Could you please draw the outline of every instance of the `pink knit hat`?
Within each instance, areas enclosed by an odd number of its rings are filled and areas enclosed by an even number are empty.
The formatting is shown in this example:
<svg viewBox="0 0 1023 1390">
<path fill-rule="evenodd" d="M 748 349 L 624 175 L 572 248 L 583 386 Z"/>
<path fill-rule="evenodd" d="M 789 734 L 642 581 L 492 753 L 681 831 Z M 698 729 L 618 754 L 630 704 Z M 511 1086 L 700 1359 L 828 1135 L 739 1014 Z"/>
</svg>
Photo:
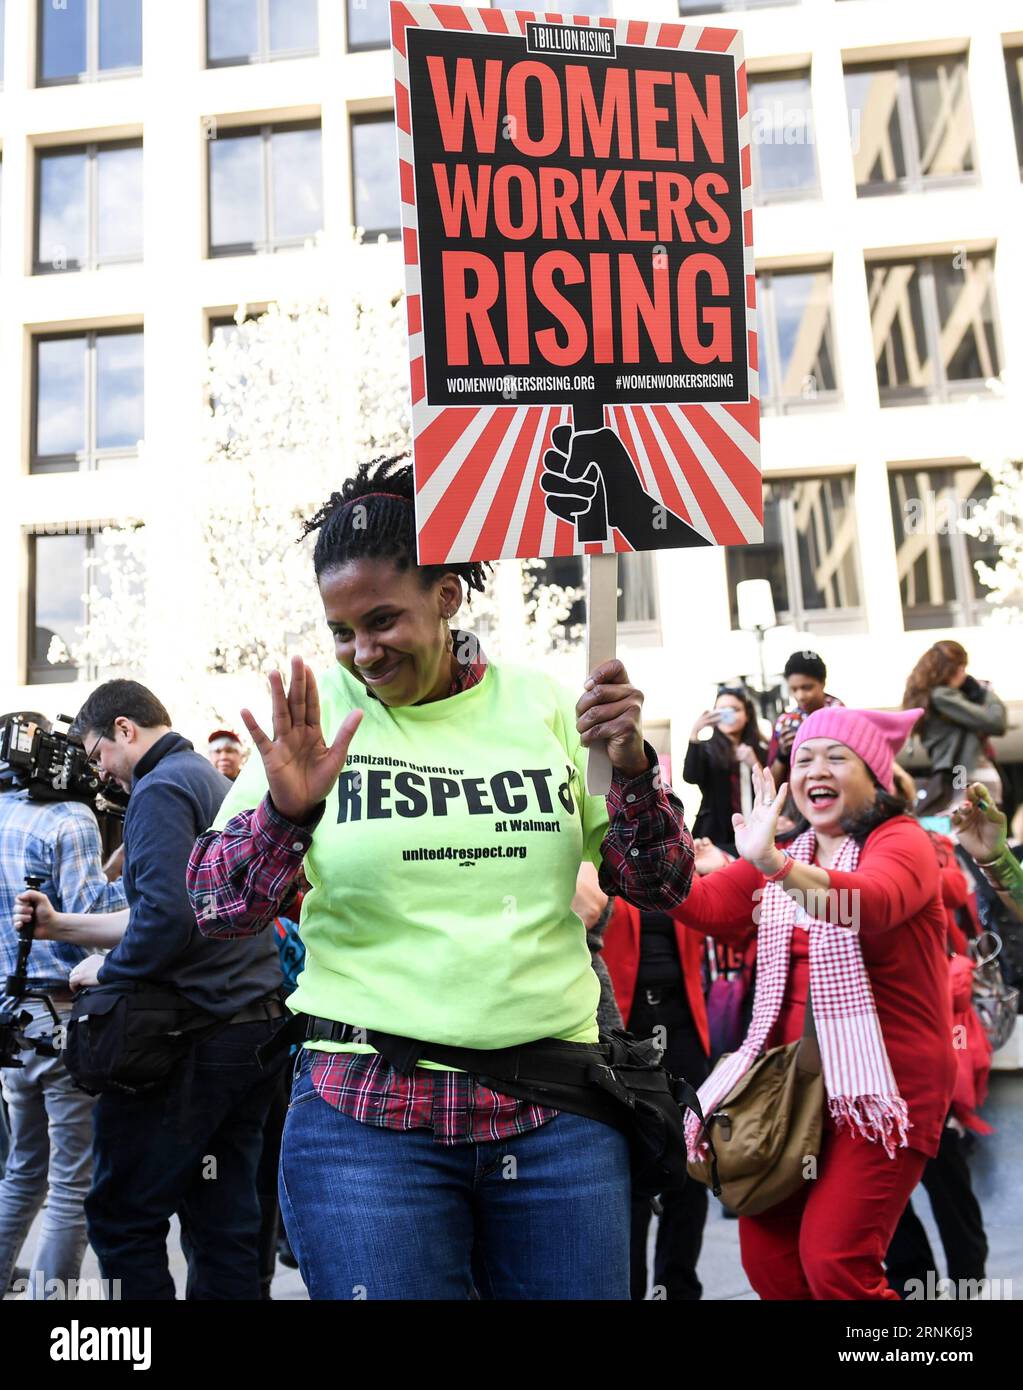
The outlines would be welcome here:
<svg viewBox="0 0 1023 1390">
<path fill-rule="evenodd" d="M 923 711 L 919 709 L 888 712 L 832 706 L 817 710 L 801 723 L 793 741 L 790 756 L 791 760 L 802 743 L 811 738 L 830 738 L 847 746 L 860 757 L 884 788 L 890 791 L 894 789 L 892 778 L 893 763 Z"/>
</svg>

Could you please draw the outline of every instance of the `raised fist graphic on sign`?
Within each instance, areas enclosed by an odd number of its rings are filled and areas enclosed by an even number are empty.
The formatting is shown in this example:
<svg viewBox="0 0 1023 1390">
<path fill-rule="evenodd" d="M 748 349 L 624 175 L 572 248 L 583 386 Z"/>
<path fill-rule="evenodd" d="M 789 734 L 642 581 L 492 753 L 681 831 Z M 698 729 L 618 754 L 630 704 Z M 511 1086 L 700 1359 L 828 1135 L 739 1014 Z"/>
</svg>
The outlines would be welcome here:
<svg viewBox="0 0 1023 1390">
<path fill-rule="evenodd" d="M 704 545 L 712 543 L 646 491 L 626 447 L 611 428 L 575 431 L 568 424 L 555 427 L 551 436 L 552 447 L 545 452 L 540 482 L 548 509 L 559 518 L 575 525 L 580 542 L 605 540 L 609 527 L 615 527 L 635 550 Z"/>
</svg>

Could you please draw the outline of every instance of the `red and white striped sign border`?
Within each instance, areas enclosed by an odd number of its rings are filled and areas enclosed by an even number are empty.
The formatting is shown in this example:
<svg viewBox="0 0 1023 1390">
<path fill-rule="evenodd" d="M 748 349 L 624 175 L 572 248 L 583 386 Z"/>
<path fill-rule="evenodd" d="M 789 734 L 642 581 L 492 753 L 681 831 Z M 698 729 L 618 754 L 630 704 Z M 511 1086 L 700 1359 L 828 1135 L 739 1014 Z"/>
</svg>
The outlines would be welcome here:
<svg viewBox="0 0 1023 1390">
<path fill-rule="evenodd" d="M 605 408 L 605 423 L 614 429 L 638 464 L 646 491 L 716 545 L 755 543 L 763 540 L 759 434 L 759 385 L 752 221 L 750 122 L 746 71 L 740 31 L 678 23 L 469 8 L 456 5 L 396 2 L 391 4 L 396 120 L 407 300 L 418 543 L 420 563 L 545 557 L 632 550 L 617 530 L 603 543 L 578 543 L 574 527 L 548 512 L 538 480 L 554 427 L 572 421 L 570 406 L 430 406 L 426 396 L 418 231 L 405 29 L 415 27 L 525 36 L 525 23 L 535 20 L 614 28 L 618 44 L 723 52 L 736 61 L 749 365 L 749 403 L 709 405 L 621 405 Z"/>
</svg>

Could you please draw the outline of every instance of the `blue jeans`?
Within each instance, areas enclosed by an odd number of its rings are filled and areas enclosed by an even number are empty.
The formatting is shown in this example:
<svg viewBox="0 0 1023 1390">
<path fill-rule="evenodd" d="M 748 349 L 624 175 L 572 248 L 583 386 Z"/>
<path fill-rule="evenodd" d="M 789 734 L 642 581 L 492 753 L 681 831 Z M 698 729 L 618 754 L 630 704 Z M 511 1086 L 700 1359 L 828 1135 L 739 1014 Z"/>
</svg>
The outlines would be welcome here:
<svg viewBox="0 0 1023 1390">
<path fill-rule="evenodd" d="M 7 1289 L 17 1257 L 31 1225 L 46 1201 L 46 1207 L 30 1270 L 29 1297 L 70 1297 L 69 1285 L 78 1278 L 86 1244 L 86 1225 L 83 1207 L 92 1172 L 94 1098 L 75 1088 L 61 1056 L 47 1057 L 28 1049 L 22 1052 L 23 1067 L 4 1069 L 0 1075 L 11 1124 L 12 1143 L 0 1189 L 0 1297 Z M 53 1022 L 42 1004 L 32 1000 L 23 1005 L 33 1017 L 26 1031 L 30 1036 L 50 1038 Z M 70 1007 L 58 1010 L 63 1023 L 67 1023 Z M 54 1291 L 51 1281 L 61 1281 L 63 1294 Z"/>
<path fill-rule="evenodd" d="M 506 1140 L 450 1146 L 437 1145 L 430 1131 L 399 1131 L 368 1126 L 339 1112 L 315 1093 L 306 1054 L 299 1058 L 283 1139 L 279 1194 L 289 1240 L 312 1299 L 466 1300 L 476 1291 L 485 1300 L 628 1300 L 629 1294 L 630 1181 L 627 1141 L 616 1129 L 566 1112 L 535 1130 Z"/>
<path fill-rule="evenodd" d="M 263 1143 L 263 1127 L 284 1060 L 263 1071 L 254 1050 L 272 1037 L 280 1023 L 263 1021 L 230 1025 L 197 1047 L 194 1075 L 179 1074 L 168 1086 L 140 1096 L 101 1095 L 95 1109 L 95 1168 L 93 1186 L 85 1204 L 89 1235 L 105 1278 L 121 1281 L 120 1296 L 126 1300 L 175 1299 L 175 1285 L 169 1270 L 166 1243 L 171 1215 L 178 1213 L 189 1271 L 186 1298 L 256 1300 L 260 1295 L 259 1243 L 260 1213 L 255 1178 Z"/>
</svg>

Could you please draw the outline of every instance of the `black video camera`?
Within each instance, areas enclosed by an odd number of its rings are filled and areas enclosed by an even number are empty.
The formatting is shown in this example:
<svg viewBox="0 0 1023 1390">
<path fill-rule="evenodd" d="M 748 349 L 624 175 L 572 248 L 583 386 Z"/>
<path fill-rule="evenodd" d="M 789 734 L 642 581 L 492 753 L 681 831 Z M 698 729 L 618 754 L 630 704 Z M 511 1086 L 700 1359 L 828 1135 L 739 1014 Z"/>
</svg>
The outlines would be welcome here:
<svg viewBox="0 0 1023 1390">
<path fill-rule="evenodd" d="M 19 1068 L 23 1066 L 22 1051 L 31 1050 L 42 1056 L 56 1057 L 60 1053 L 56 1043 L 43 1037 L 30 1037 L 25 1031 L 32 1020 L 32 1014 L 21 1007 L 25 1000 L 33 999 L 44 1003 L 55 1026 L 54 1038 L 60 1037 L 61 1021 L 49 995 L 68 990 L 67 980 L 60 977 L 29 980 L 28 965 L 34 935 L 32 925 L 19 930 L 19 943 L 14 973 L 6 977 L 4 996 L 0 1001 L 0 1068 Z M 40 890 L 43 880 L 39 877 L 27 875 L 25 880 L 27 888 Z"/>
<path fill-rule="evenodd" d="M 42 801 L 77 800 L 90 805 L 96 813 L 123 819 L 128 797 L 116 783 L 102 777 L 90 763 L 81 740 L 70 733 L 71 719 L 60 715 L 56 723 L 66 725 L 67 729 L 47 729 L 32 716 L 23 713 L 7 716 L 0 729 L 0 791 L 27 789 L 30 799 Z"/>
</svg>

